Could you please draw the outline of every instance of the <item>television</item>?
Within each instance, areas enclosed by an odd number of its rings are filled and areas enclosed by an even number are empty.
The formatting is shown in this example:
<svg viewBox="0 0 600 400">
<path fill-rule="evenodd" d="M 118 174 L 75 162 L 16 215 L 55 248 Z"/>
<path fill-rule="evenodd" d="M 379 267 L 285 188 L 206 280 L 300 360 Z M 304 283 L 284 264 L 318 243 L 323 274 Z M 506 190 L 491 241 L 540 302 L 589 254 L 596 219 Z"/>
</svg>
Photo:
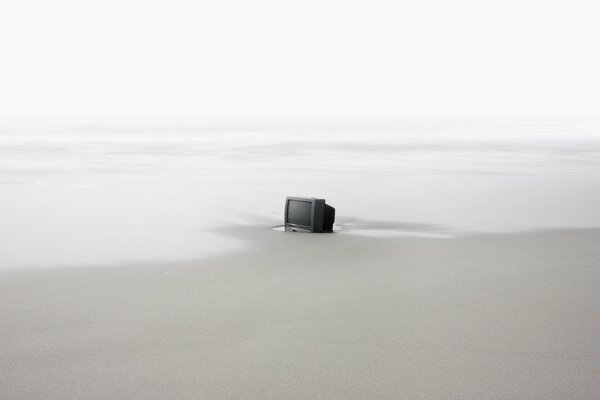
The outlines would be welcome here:
<svg viewBox="0 0 600 400">
<path fill-rule="evenodd" d="M 333 232 L 333 225 L 335 218 L 335 209 L 325 203 L 325 199 L 294 197 L 286 197 L 285 207 L 284 222 L 285 231 L 292 232 L 318 233 L 327 232 Z"/>
</svg>

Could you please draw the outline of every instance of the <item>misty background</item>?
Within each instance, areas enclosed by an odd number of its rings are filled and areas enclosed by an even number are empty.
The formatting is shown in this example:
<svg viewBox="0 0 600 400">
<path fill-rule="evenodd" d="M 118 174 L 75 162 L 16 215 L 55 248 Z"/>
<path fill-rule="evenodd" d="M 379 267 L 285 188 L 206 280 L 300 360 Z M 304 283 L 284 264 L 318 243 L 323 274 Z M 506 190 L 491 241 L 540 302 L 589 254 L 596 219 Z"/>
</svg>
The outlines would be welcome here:
<svg viewBox="0 0 600 400">
<path fill-rule="evenodd" d="M 199 116 L 266 115 L 454 115 L 599 116 L 600 104 L 600 28 L 597 22 L 600 3 L 582 0 L 439 1 L 402 2 L 392 1 L 307 1 L 300 3 L 273 1 L 122 1 L 84 2 L 59 0 L 50 3 L 42 1 L 4 1 L 0 10 L 0 116 L 187 115 Z"/>
</svg>

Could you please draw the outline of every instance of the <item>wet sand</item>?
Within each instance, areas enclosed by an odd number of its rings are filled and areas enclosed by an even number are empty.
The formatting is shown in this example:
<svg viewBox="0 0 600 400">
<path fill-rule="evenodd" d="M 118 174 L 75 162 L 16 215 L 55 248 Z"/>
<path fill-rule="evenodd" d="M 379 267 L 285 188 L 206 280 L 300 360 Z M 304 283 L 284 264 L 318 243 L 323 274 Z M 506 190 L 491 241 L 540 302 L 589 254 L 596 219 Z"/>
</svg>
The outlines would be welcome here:
<svg viewBox="0 0 600 400">
<path fill-rule="evenodd" d="M 264 228 L 232 227 L 219 232 L 247 243 L 246 249 L 211 258 L 168 264 L 136 264 L 81 268 L 0 270 L 0 399 L 205 399 L 469 399 L 598 399 L 600 389 L 600 229 L 552 230 L 525 233 L 474 235 L 454 238 L 368 237 L 345 233 L 313 235 L 283 233 Z"/>
</svg>

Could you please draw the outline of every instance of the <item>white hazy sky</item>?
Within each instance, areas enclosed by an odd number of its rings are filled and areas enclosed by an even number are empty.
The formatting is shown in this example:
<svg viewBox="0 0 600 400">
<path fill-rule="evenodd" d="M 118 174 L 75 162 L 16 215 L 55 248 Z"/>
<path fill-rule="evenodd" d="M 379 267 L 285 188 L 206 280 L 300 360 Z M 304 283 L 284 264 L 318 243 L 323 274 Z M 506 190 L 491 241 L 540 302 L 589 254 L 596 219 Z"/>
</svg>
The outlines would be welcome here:
<svg viewBox="0 0 600 400">
<path fill-rule="evenodd" d="M 600 1 L 567 0 L 441 1 L 240 1 L 153 1 L 149 0 L 55 1 L 6 0 L 0 3 L 0 116 L 37 115 L 94 115 L 152 114 L 175 115 L 482 115 L 600 115 Z"/>
</svg>

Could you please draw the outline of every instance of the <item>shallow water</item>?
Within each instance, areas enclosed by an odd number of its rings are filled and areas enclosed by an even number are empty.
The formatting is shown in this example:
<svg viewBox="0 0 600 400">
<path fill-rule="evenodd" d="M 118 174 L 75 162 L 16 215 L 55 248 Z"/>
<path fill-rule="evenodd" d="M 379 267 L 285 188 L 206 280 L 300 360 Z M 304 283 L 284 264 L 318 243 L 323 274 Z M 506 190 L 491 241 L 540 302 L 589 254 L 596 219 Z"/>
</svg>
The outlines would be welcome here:
<svg viewBox="0 0 600 400">
<path fill-rule="evenodd" d="M 121 123 L 117 124 L 7 125 L 0 129 L 0 267 L 80 265 L 103 265 L 117 262 L 191 259 L 242 247 L 244 242 L 218 233 L 224 225 L 249 224 L 270 227 L 281 223 L 285 195 L 324 197 L 336 208 L 336 230 L 348 234 L 450 237 L 470 232 L 505 232 L 547 228 L 600 227 L 600 121 L 576 121 L 480 120 L 429 120 L 357 122 L 250 123 L 233 125 Z"/>
</svg>

